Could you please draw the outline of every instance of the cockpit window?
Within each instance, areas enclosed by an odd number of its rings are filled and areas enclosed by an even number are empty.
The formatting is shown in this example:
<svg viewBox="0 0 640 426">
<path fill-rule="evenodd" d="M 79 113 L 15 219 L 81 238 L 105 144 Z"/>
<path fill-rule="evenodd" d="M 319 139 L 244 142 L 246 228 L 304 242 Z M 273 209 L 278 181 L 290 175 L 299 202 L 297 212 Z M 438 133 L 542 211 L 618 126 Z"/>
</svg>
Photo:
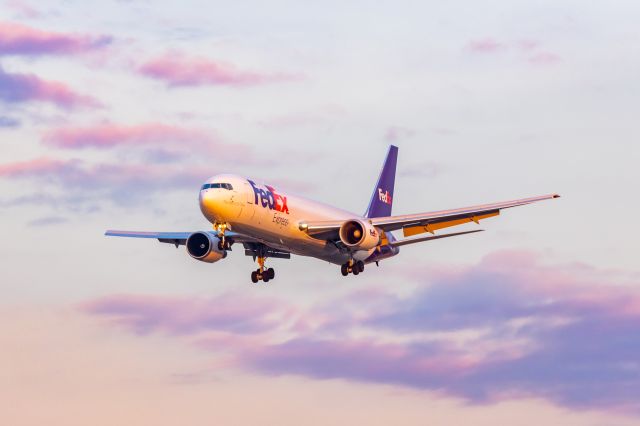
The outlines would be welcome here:
<svg viewBox="0 0 640 426">
<path fill-rule="evenodd" d="M 201 190 L 212 189 L 217 188 L 231 190 L 233 189 L 232 185 L 228 183 L 207 183 L 202 186 Z"/>
</svg>

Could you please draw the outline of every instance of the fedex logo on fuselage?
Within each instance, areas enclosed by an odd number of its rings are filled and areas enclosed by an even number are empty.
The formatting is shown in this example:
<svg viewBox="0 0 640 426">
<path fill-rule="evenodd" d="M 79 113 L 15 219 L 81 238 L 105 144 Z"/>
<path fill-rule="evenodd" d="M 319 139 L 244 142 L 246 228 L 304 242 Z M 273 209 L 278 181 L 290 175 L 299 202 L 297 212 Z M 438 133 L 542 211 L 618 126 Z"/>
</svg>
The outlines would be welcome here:
<svg viewBox="0 0 640 426">
<path fill-rule="evenodd" d="M 390 205 L 392 202 L 392 197 L 388 190 L 384 192 L 379 187 L 378 190 L 379 200 L 384 203 Z"/>
<path fill-rule="evenodd" d="M 289 210 L 287 204 L 287 197 L 276 193 L 275 189 L 269 185 L 265 185 L 266 189 L 258 187 L 253 181 L 248 179 L 249 182 L 254 192 L 254 203 L 263 207 L 267 207 L 271 210 L 275 210 L 284 213 L 289 214 Z"/>
</svg>

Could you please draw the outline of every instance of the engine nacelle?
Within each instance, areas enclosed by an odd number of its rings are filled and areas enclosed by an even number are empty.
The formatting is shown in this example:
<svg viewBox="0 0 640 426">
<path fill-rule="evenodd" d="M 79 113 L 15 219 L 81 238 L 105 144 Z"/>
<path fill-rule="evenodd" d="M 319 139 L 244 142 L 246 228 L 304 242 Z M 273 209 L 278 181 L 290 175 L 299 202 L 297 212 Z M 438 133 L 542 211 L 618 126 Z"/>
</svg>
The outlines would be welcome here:
<svg viewBox="0 0 640 426">
<path fill-rule="evenodd" d="M 346 246 L 360 250 L 369 250 L 374 248 L 380 244 L 380 235 L 374 226 L 367 222 L 357 219 L 353 219 L 344 222 L 341 226 L 339 232 L 340 239 Z"/>
<path fill-rule="evenodd" d="M 191 257 L 197 260 L 209 263 L 214 263 L 226 257 L 226 251 L 218 249 L 218 244 L 220 239 L 215 236 L 202 232 L 196 232 L 189 236 L 186 242 L 187 251 Z"/>
</svg>

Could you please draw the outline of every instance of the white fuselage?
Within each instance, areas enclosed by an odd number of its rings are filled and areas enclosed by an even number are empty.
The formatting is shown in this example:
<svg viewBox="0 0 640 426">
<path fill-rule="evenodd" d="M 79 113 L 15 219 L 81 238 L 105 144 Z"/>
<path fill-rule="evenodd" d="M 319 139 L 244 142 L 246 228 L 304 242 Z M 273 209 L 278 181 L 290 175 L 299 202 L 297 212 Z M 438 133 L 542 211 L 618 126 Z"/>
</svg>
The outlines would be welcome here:
<svg viewBox="0 0 640 426">
<path fill-rule="evenodd" d="M 206 182 L 218 186 L 207 189 L 205 184 L 200 192 L 199 201 L 202 214 L 214 225 L 225 225 L 232 231 L 251 236 L 269 246 L 299 255 L 316 257 L 337 264 L 343 264 L 351 258 L 358 260 L 366 260 L 376 249 L 347 252 L 338 248 L 335 244 L 309 236 L 305 231 L 300 229 L 300 224 L 309 221 L 363 219 L 362 216 L 302 197 L 282 193 L 275 188 L 235 175 L 218 175 L 211 178 Z"/>
</svg>

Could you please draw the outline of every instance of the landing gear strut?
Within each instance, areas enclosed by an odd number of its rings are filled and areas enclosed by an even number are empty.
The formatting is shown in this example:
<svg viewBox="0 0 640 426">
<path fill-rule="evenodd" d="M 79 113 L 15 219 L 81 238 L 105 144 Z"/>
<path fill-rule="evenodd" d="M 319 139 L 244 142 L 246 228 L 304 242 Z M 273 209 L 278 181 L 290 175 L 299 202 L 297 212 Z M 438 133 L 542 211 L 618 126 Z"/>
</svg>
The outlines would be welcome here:
<svg viewBox="0 0 640 426">
<path fill-rule="evenodd" d="M 232 242 L 229 240 L 225 238 L 224 233 L 218 243 L 218 248 L 220 251 L 224 251 L 231 250 L 231 248 Z"/>
<path fill-rule="evenodd" d="M 362 272 L 364 272 L 365 266 L 364 262 L 360 260 L 357 261 L 351 260 L 341 266 L 341 274 L 346 277 L 349 273 L 353 273 L 353 275 L 357 275 Z"/>
<path fill-rule="evenodd" d="M 214 228 L 218 233 L 219 240 L 218 245 L 218 250 L 223 251 L 231 250 L 232 241 L 226 238 L 225 233 L 227 226 L 226 224 L 219 224 L 214 224 Z"/>
<path fill-rule="evenodd" d="M 265 269 L 265 265 L 264 264 L 266 257 L 262 256 L 258 256 L 257 259 L 259 266 L 259 268 L 251 273 L 251 279 L 254 284 L 261 280 L 266 283 L 271 280 L 275 278 L 275 271 L 273 268 L 269 268 Z"/>
</svg>

